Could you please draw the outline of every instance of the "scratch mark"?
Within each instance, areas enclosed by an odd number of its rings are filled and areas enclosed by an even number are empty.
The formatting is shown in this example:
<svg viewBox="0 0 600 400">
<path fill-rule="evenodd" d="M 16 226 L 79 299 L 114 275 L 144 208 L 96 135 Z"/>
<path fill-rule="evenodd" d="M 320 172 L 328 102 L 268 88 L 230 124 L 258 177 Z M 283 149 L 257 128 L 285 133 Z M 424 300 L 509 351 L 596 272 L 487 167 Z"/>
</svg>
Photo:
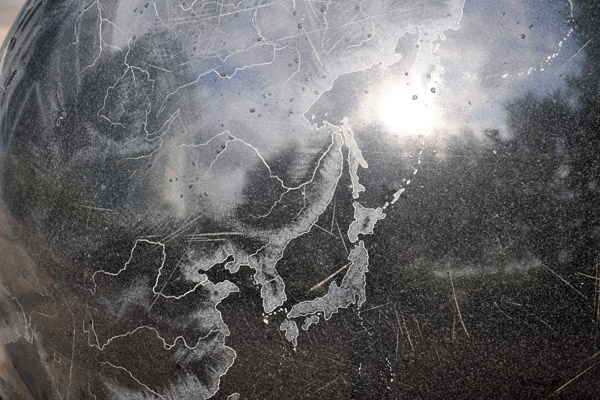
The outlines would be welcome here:
<svg viewBox="0 0 600 400">
<path fill-rule="evenodd" d="M 395 303 L 394 305 L 394 309 L 397 325 L 397 329 L 395 329 L 396 333 L 396 337 L 395 354 L 396 360 L 398 356 L 399 341 L 400 329 L 400 321 L 397 309 Z"/>
<path fill-rule="evenodd" d="M 110 367 L 124 371 L 136 382 L 150 392 L 155 395 L 162 399 L 164 399 L 164 397 L 151 389 L 146 385 L 133 376 L 133 375 L 130 371 L 123 367 L 115 365 L 107 361 L 104 361 L 100 363 L 103 365 L 109 365 Z"/>
<path fill-rule="evenodd" d="M 416 317 L 413 317 L 413 318 L 415 322 L 421 339 L 423 339 L 422 331 L 421 331 L 419 323 Z"/>
<path fill-rule="evenodd" d="M 593 41 L 590 39 L 572 56 L 560 67 L 559 71 L 560 71 L 570 62 L 589 44 Z"/>
<path fill-rule="evenodd" d="M 544 264 L 542 264 L 542 266 L 554 275 L 560 280 L 572 289 L 579 295 L 583 298 L 586 299 L 588 298 L 583 294 L 570 283 L 568 281 L 558 274 Z"/>
<path fill-rule="evenodd" d="M 596 273 L 594 289 L 595 289 L 594 303 L 595 309 L 595 340 L 597 343 L 598 339 L 598 335 L 600 328 L 600 262 L 595 263 L 595 271 Z"/>
<path fill-rule="evenodd" d="M 451 272 L 449 272 L 449 275 L 454 301 L 459 319 L 464 331 L 468 338 L 470 338 L 470 336 L 465 325 L 460 309 L 455 291 Z"/>
<path fill-rule="evenodd" d="M 315 391 L 314 390 L 313 394 L 319 393 L 318 392 L 325 389 L 334 383 L 341 378 L 340 377 L 339 375 L 338 377 L 331 381 Z"/>
<path fill-rule="evenodd" d="M 340 228 L 338 222 L 336 218 L 335 222 L 339 235 L 339 237 L 347 254 L 349 255 L 349 251 L 347 247 L 344 239 Z"/>
<path fill-rule="evenodd" d="M 99 211 L 113 212 L 116 210 L 104 208 L 98 207 L 89 206 L 77 204 L 76 206 L 82 208 Z"/>
<path fill-rule="evenodd" d="M 330 231 L 313 222 L 312 222 L 307 219 L 303 217 L 299 217 L 302 219 L 308 222 L 313 226 L 335 237 L 335 234 L 334 234 Z"/>
<path fill-rule="evenodd" d="M 587 274 L 581 272 L 577 272 L 578 275 L 591 279 L 596 280 L 600 280 L 600 278 L 598 277 L 597 277 Z"/>
<path fill-rule="evenodd" d="M 552 395 L 558 394 L 561 391 L 566 387 L 579 378 L 595 366 L 598 362 L 596 362 L 587 368 L 571 379 L 564 384 L 552 393 Z"/>
<path fill-rule="evenodd" d="M 333 232 L 336 218 L 335 219 L 336 209 L 336 204 L 335 199 L 334 197 L 333 204 L 332 218 L 330 231 Z"/>
<path fill-rule="evenodd" d="M 358 311 L 359 314 L 362 313 L 378 309 L 384 307 L 385 307 L 392 303 L 390 302 L 376 306 L 363 310 Z"/>
<path fill-rule="evenodd" d="M 518 319 L 512 317 L 502 310 L 499 309 L 500 312 L 509 319 L 517 323 L 522 323 L 527 326 L 533 330 L 535 330 L 531 325 L 525 322 Z"/>
<path fill-rule="evenodd" d="M 315 290 L 336 276 L 345 269 L 353 263 L 349 262 L 327 277 L 312 287 L 310 288 L 309 292 L 311 292 Z"/>
<path fill-rule="evenodd" d="M 404 328 L 405 333 L 406 331 L 407 338 L 412 352 L 414 352 L 414 346 L 409 332 L 407 326 L 404 316 L 405 315 L 401 315 L 402 319 L 402 324 L 401 326 L 400 320 L 396 306 L 394 304 L 394 310 L 398 327 L 396 331 L 396 355 L 397 357 L 398 349 L 399 333 L 401 329 L 402 325 Z"/>
<path fill-rule="evenodd" d="M 178 229 L 166 236 L 162 239 L 162 242 L 167 242 L 171 240 L 183 232 L 190 228 L 190 226 L 194 224 L 196 222 L 204 216 L 200 215 L 198 216 L 188 223 L 184 224 Z"/>
<path fill-rule="evenodd" d="M 304 28 L 303 29 L 303 30 L 310 45 L 315 55 L 317 60 L 322 68 L 324 68 L 324 66 L 315 47 L 310 38 L 309 32 L 308 34 Z"/>
</svg>

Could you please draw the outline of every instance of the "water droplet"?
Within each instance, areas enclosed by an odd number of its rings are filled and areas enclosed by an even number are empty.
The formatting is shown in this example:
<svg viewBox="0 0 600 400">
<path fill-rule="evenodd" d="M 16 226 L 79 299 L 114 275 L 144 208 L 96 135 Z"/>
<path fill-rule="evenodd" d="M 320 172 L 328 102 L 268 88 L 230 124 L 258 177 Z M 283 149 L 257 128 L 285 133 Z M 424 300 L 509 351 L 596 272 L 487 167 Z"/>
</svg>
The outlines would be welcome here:
<svg viewBox="0 0 600 400">
<path fill-rule="evenodd" d="M 433 87 L 429 90 L 431 90 L 431 93 L 436 93 L 436 89 L 437 88 Z"/>
<path fill-rule="evenodd" d="M 302 29 L 303 25 L 302 23 L 299 23 L 298 26 L 299 29 Z"/>
<path fill-rule="evenodd" d="M 518 36 L 522 39 L 525 39 L 526 37 L 526 35 L 525 34 L 521 34 Z"/>
<path fill-rule="evenodd" d="M 252 113 L 256 112 L 255 111 L 255 108 L 251 108 L 248 110 Z"/>
<path fill-rule="evenodd" d="M 417 100 L 418 98 L 418 96 L 417 95 L 413 95 L 412 98 L 413 100 Z"/>
</svg>

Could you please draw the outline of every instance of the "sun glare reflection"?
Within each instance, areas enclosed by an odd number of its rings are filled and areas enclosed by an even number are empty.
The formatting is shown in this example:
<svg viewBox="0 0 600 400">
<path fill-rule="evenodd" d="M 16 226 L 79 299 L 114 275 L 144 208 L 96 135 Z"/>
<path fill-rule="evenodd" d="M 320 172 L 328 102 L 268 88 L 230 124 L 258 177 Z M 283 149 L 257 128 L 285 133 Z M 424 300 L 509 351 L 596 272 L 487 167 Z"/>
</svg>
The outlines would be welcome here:
<svg viewBox="0 0 600 400">
<path fill-rule="evenodd" d="M 393 85 L 387 88 L 382 89 L 380 94 L 376 112 L 378 118 L 382 124 L 395 133 L 401 135 L 410 135 L 427 134 L 433 130 L 437 122 L 439 114 L 434 101 L 434 94 L 423 87 L 418 90 L 410 90 L 405 86 Z"/>
</svg>

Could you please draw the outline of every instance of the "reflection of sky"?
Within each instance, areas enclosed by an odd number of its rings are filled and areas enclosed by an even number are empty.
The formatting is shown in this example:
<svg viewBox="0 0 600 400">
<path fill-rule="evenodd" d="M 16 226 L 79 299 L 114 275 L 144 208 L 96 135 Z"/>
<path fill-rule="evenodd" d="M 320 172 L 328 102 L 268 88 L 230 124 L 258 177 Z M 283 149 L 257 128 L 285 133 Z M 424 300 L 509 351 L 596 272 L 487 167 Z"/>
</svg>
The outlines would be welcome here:
<svg viewBox="0 0 600 400">
<path fill-rule="evenodd" d="M 25 0 L 0 0 L 0 44 L 1 46 L 7 34 L 9 29 L 17 15 L 20 8 L 23 4 Z"/>
<path fill-rule="evenodd" d="M 491 127 L 503 128 L 504 117 L 503 104 L 530 91 L 539 96 L 566 89 L 564 77 L 576 72 L 578 60 L 582 59 L 582 52 L 573 58 L 581 46 L 570 33 L 570 28 L 566 23 L 572 13 L 568 2 L 551 2 L 512 0 L 490 2 L 466 1 L 459 31 L 446 31 L 447 40 L 440 43 L 439 52 L 440 61 L 445 70 L 444 83 L 439 92 L 440 105 L 448 111 L 444 123 L 448 129 L 455 130 L 466 126 L 476 131 Z"/>
</svg>

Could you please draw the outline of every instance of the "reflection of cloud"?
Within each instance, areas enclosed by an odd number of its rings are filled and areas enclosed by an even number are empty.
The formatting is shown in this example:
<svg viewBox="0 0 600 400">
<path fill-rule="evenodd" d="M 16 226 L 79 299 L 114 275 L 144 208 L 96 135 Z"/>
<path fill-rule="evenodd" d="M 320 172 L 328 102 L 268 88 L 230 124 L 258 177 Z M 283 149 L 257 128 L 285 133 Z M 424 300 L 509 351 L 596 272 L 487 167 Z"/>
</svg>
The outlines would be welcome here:
<svg viewBox="0 0 600 400">
<path fill-rule="evenodd" d="M 567 66 L 563 67 L 578 48 L 574 39 L 563 40 L 569 36 L 570 28 L 565 24 L 570 12 L 569 3 L 556 3 L 524 2 L 520 0 L 507 0 L 502 2 L 467 2 L 459 30 L 447 32 L 447 41 L 440 43 L 440 60 L 445 69 L 444 84 L 439 91 L 440 102 L 448 112 L 446 121 L 449 129 L 457 130 L 461 127 L 467 126 L 477 131 L 492 127 L 503 128 L 505 114 L 502 106 L 507 101 L 528 91 L 532 91 L 541 96 L 566 87 L 560 76 L 575 72 L 576 63 L 571 61 Z"/>
<path fill-rule="evenodd" d="M 520 258 L 509 260 L 503 263 L 475 264 L 466 264 L 462 262 L 434 264 L 432 274 L 437 278 L 442 278 L 447 279 L 449 272 L 454 277 L 471 277 L 475 278 L 490 275 L 505 275 L 522 274 L 539 268 L 542 264 L 541 260 L 534 258 Z"/>
</svg>

